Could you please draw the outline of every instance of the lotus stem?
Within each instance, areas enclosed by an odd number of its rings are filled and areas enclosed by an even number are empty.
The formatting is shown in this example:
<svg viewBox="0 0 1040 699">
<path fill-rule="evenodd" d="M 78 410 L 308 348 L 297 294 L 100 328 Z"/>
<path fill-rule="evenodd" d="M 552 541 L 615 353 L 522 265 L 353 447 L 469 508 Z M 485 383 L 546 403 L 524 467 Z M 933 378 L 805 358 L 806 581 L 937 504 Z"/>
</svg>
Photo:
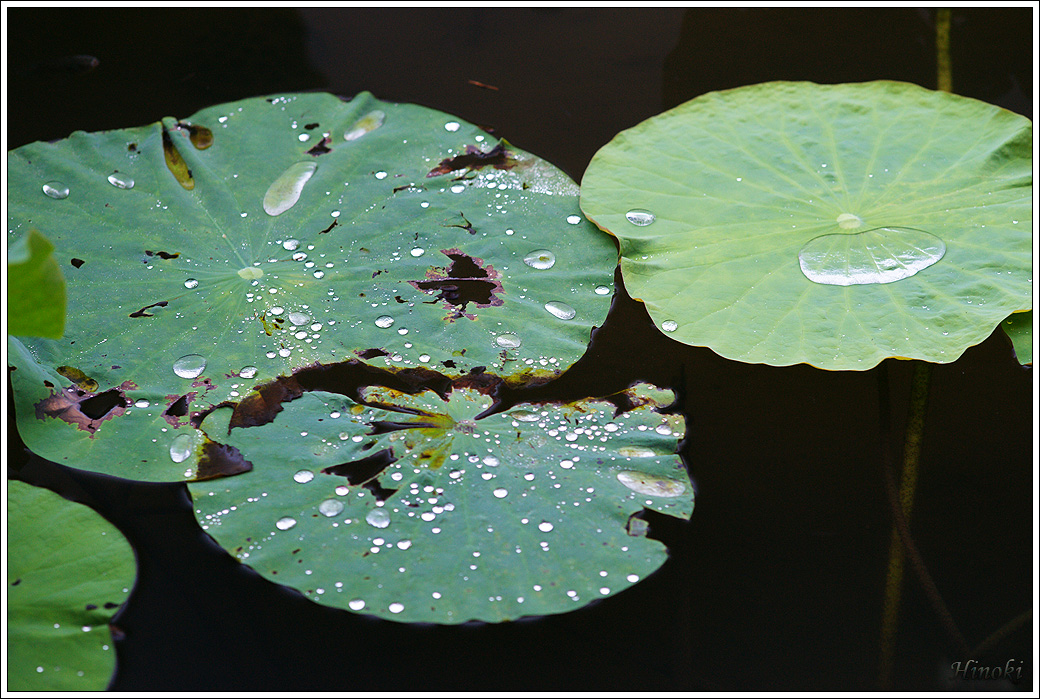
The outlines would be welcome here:
<svg viewBox="0 0 1040 699">
<path fill-rule="evenodd" d="M 937 9 L 936 23 L 937 79 L 937 89 L 943 91 L 952 93 L 952 68 L 950 52 L 951 9 Z"/>
</svg>

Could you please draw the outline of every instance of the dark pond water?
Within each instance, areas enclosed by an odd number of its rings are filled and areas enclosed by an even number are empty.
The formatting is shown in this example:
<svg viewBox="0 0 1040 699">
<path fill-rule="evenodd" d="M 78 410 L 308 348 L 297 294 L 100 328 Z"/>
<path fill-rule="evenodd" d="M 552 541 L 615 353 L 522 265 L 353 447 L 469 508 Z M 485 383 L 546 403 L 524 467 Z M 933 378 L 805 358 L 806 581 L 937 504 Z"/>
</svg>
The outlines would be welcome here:
<svg viewBox="0 0 1040 699">
<path fill-rule="evenodd" d="M 26 457 L 11 439 L 9 474 L 92 503 L 123 530 L 138 551 L 139 583 L 116 622 L 123 633 L 113 690 L 356 690 L 612 690 L 869 690 L 876 687 L 882 594 L 891 523 L 881 470 L 883 446 L 899 453 L 911 375 L 910 363 L 889 360 L 882 372 L 824 372 L 804 365 L 782 368 L 737 363 L 666 339 L 622 290 L 588 354 L 565 379 L 597 393 L 641 379 L 675 387 L 683 394 L 689 434 L 683 454 L 699 492 L 692 522 L 655 531 L 673 553 L 662 570 L 623 593 L 569 614 L 497 625 L 409 626 L 327 609 L 262 579 L 215 547 L 195 524 L 184 486 L 135 483 L 91 476 Z M 579 180 L 592 155 L 619 131 L 707 91 L 778 79 L 830 82 L 894 79 L 935 87 L 934 9 L 723 9 L 169 10 L 9 10 L 7 147 L 95 130 L 135 126 L 252 95 L 319 89 L 349 96 L 367 89 L 383 100 L 420 103 L 459 116 L 553 162 Z M 1033 605 L 1033 375 L 1015 362 L 1001 333 L 933 372 L 912 533 L 939 590 L 968 645 L 973 647 Z M 952 36 L 954 91 L 1032 116 L 1032 9 L 954 10 Z M 960 658 L 913 575 L 907 578 L 893 685 L 902 691 L 968 688 L 949 671 Z M 1020 683 L 984 683 L 973 688 L 1032 690 L 1036 642 L 1029 624 L 1008 634 L 979 659 L 992 665 L 1026 659 Z M 887 382 L 893 408 L 887 442 L 879 421 L 879 377 Z M 100 63 L 87 73 L 63 57 L 92 54 Z"/>
</svg>

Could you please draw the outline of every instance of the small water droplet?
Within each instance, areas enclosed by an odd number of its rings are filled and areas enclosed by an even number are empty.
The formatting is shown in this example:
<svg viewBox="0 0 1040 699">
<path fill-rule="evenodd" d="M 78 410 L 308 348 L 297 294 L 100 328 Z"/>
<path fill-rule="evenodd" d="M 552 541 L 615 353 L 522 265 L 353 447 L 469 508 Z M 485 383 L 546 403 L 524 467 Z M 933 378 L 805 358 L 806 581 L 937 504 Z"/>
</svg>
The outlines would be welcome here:
<svg viewBox="0 0 1040 699">
<path fill-rule="evenodd" d="M 648 226 L 655 222 L 656 216 L 652 212 L 642 209 L 632 209 L 626 213 L 626 219 L 635 226 Z"/>
<path fill-rule="evenodd" d="M 406 550 L 410 548 L 413 543 L 409 540 L 402 540 L 397 543 L 397 547 L 401 550 Z"/>
<path fill-rule="evenodd" d="M 279 306 L 275 306 L 270 309 L 270 313 L 277 316 L 283 313 L 284 313 L 284 308 L 283 308 Z"/>
<path fill-rule="evenodd" d="M 681 481 L 665 477 L 637 471 L 619 471 L 616 477 L 625 486 L 634 491 L 645 495 L 661 497 L 677 497 L 683 494 L 686 489 L 685 484 Z"/>
<path fill-rule="evenodd" d="M 375 319 L 375 326 L 382 328 L 388 328 L 392 326 L 395 321 L 393 317 L 388 315 L 382 315 Z"/>
<path fill-rule="evenodd" d="M 191 278 L 184 281 L 184 286 L 189 289 L 193 289 L 198 287 L 199 283 L 198 279 Z"/>
<path fill-rule="evenodd" d="M 135 184 L 134 180 L 130 177 L 117 171 L 115 171 L 107 177 L 108 181 L 114 186 L 121 189 L 132 189 Z"/>
<path fill-rule="evenodd" d="M 326 499 L 319 504 L 319 511 L 327 517 L 333 517 L 341 513 L 344 508 L 343 502 L 335 499 Z"/>
<path fill-rule="evenodd" d="M 524 263 L 533 268 L 541 270 L 549 269 L 555 264 L 556 258 L 554 253 L 548 250 L 540 249 L 528 253 L 523 259 Z"/>
<path fill-rule="evenodd" d="M 582 217 L 578 215 L 571 215 L 567 217 L 567 223 L 574 225 L 581 223 Z"/>
<path fill-rule="evenodd" d="M 317 169 L 317 165 L 312 161 L 302 161 L 289 166 L 269 187 L 263 198 L 263 207 L 266 213 L 271 216 L 277 216 L 283 213 L 295 205 L 301 196 L 304 186 Z"/>
<path fill-rule="evenodd" d="M 607 295 L 611 293 L 611 288 L 607 286 L 603 285 L 598 285 L 600 286 L 595 287 L 595 293 L 599 295 Z"/>
<path fill-rule="evenodd" d="M 289 251 L 293 251 L 297 249 L 300 243 L 300 241 L 296 239 L 288 239 L 282 242 L 282 247 Z"/>
<path fill-rule="evenodd" d="M 564 303 L 557 301 L 551 301 L 544 305 L 545 310 L 554 316 L 562 320 L 569 320 L 574 318 L 576 314 L 575 309 Z"/>
<path fill-rule="evenodd" d="M 60 181 L 53 181 L 45 183 L 42 187 L 43 193 L 49 197 L 55 199 L 64 199 L 68 197 L 70 193 L 69 187 Z"/>
<path fill-rule="evenodd" d="M 466 189 L 464 185 L 459 184 L 457 185 L 453 185 L 450 189 L 451 192 L 457 194 L 462 192 Z"/>
<path fill-rule="evenodd" d="M 446 123 L 444 127 L 446 131 L 453 132 L 458 131 L 460 127 L 460 123 L 453 121 Z"/>
<path fill-rule="evenodd" d="M 375 173 L 375 177 L 380 180 L 385 179 L 388 175 L 388 173 L 384 171 L 380 171 Z"/>
<path fill-rule="evenodd" d="M 250 379 L 255 377 L 258 372 L 258 368 L 254 366 L 246 366 L 241 369 L 239 373 L 239 377 Z"/>
<path fill-rule="evenodd" d="M 418 257 L 424 254 L 425 250 L 420 247 L 414 247 L 410 252 L 411 256 Z"/>
<path fill-rule="evenodd" d="M 191 434 L 183 433 L 174 438 L 170 447 L 170 454 L 171 460 L 175 463 L 181 463 L 188 459 L 192 452 L 193 438 Z"/>
<path fill-rule="evenodd" d="M 306 469 L 302 469 L 293 474 L 293 479 L 298 483 L 305 483 L 310 482 L 314 477 L 314 473 L 311 471 Z"/>
<path fill-rule="evenodd" d="M 196 378 L 202 374 L 206 366 L 206 359 L 200 355 L 196 354 L 189 354 L 181 357 L 174 362 L 173 367 L 174 373 L 181 378 L 190 379 Z"/>
<path fill-rule="evenodd" d="M 349 600 L 348 604 L 349 608 L 354 611 L 359 611 L 364 608 L 366 603 L 361 599 L 355 599 Z"/>
<path fill-rule="evenodd" d="M 135 402 L 135 407 L 142 408 L 146 408 L 150 406 L 150 402 L 144 399 L 140 399 Z"/>
<path fill-rule="evenodd" d="M 310 320 L 310 316 L 301 312 L 290 312 L 287 317 L 291 324 L 297 326 L 303 326 Z"/>
<path fill-rule="evenodd" d="M 666 320 L 661 323 L 661 329 L 666 332 L 674 332 L 678 327 L 678 323 L 673 320 Z"/>
<path fill-rule="evenodd" d="M 495 339 L 497 345 L 504 348 L 516 349 L 520 347 L 522 343 L 521 339 L 516 334 L 506 333 L 497 336 Z"/>
<path fill-rule="evenodd" d="M 378 128 L 385 122 L 386 113 L 380 110 L 374 110 L 360 118 L 344 135 L 346 141 L 353 141 Z"/>
<path fill-rule="evenodd" d="M 508 491 L 504 488 L 498 488 L 493 491 L 494 496 L 499 499 L 504 498 L 508 495 Z"/>
<path fill-rule="evenodd" d="M 431 360 L 431 356 L 427 354 L 421 354 L 418 358 L 419 362 L 427 363 Z"/>
<path fill-rule="evenodd" d="M 538 526 L 539 530 L 546 533 L 551 531 L 554 529 L 554 525 L 552 523 L 543 520 Z"/>
<path fill-rule="evenodd" d="M 366 521 L 371 525 L 377 528 L 385 528 L 389 526 L 390 522 L 390 516 L 387 510 L 383 508 L 375 508 L 368 512 L 366 516 Z"/>
<path fill-rule="evenodd" d="M 277 520 L 276 527 L 280 530 L 287 530 L 293 527 L 297 524 L 297 520 L 292 517 L 286 516 Z"/>
<path fill-rule="evenodd" d="M 388 610 L 392 613 L 396 614 L 402 612 L 404 609 L 404 605 L 400 603 L 396 602 L 392 603 L 388 606 Z"/>
</svg>

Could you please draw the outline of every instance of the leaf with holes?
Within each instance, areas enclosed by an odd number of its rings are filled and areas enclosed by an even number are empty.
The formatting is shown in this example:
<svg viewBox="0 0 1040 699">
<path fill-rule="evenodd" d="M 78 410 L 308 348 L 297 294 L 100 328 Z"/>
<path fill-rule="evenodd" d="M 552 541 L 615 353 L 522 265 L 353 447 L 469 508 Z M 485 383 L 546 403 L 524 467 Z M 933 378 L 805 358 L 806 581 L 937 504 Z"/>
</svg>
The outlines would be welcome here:
<svg viewBox="0 0 1040 699">
<path fill-rule="evenodd" d="M 648 510 L 685 519 L 692 515 L 694 492 L 676 448 L 685 428 L 681 416 L 658 412 L 673 399 L 671 392 L 641 384 L 610 400 L 587 400 L 561 405 L 522 405 L 483 417 L 493 401 L 480 388 L 457 383 L 441 397 L 429 390 L 412 395 L 383 387 L 364 390 L 365 405 L 326 391 L 307 391 L 285 404 L 274 419 L 252 427 L 231 427 L 236 419 L 231 408 L 214 411 L 202 424 L 207 433 L 220 435 L 254 465 L 252 471 L 232 477 L 188 483 L 199 522 L 222 546 L 270 580 L 293 587 L 320 603 L 402 621 L 454 624 L 471 620 L 498 621 L 568 611 L 621 591 L 657 569 L 667 557 L 665 546 L 647 536 Z M 284 449 L 290 440 L 300 448 Z"/>
<path fill-rule="evenodd" d="M 114 644 L 108 624 L 134 582 L 136 567 L 132 549 L 116 528 L 86 506 L 68 501 L 53 492 L 17 481 L 8 481 L 7 538 L 7 689 L 11 691 L 98 691 L 106 688 L 115 668 Z"/>
<path fill-rule="evenodd" d="M 166 118 L 149 126 L 96 133 L 77 132 L 63 142 L 30 144 L 9 153 L 9 244 L 18 244 L 33 225 L 47 231 L 68 284 L 68 325 L 63 339 L 15 338 L 9 344 L 19 428 L 30 448 L 47 459 L 143 480 L 176 480 L 196 464 L 189 454 L 204 438 L 191 424 L 194 415 L 247 391 L 254 384 L 305 366 L 360 357 L 393 368 L 435 366 L 463 373 L 481 365 L 516 379 L 557 374 L 584 353 L 592 328 L 607 316 L 616 258 L 616 246 L 580 216 L 577 186 L 553 166 L 446 114 L 419 106 L 385 103 L 364 92 L 348 102 L 324 93 L 250 99 L 205 109 L 185 120 Z"/>
<path fill-rule="evenodd" d="M 596 154 L 582 179 L 582 211 L 621 242 L 621 271 L 630 294 L 643 301 L 657 326 L 685 344 L 707 346 L 729 359 L 777 365 L 805 362 L 824 369 L 868 369 L 889 356 L 948 363 L 985 338 L 1012 312 L 1032 309 L 1032 133 L 1030 120 L 988 104 L 903 83 L 883 81 L 840 85 L 776 82 L 705 94 L 619 134 Z"/>
</svg>

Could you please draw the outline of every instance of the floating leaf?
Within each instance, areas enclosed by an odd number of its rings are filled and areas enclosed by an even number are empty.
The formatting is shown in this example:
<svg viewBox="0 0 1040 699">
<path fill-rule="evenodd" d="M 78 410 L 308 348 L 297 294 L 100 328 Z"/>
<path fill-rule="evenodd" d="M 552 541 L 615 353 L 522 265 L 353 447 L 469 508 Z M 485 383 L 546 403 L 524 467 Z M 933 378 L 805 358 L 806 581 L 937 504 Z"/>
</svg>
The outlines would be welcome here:
<svg viewBox="0 0 1040 699">
<path fill-rule="evenodd" d="M 681 417 L 656 411 L 672 401 L 672 393 L 642 384 L 626 392 L 633 409 L 615 416 L 615 403 L 591 399 L 566 405 L 521 405 L 480 419 L 492 399 L 474 388 L 454 388 L 444 401 L 429 390 L 414 396 L 381 387 L 365 391 L 367 407 L 325 391 L 309 391 L 283 405 L 272 421 L 250 428 L 230 428 L 232 410 L 215 410 L 202 425 L 211 434 L 221 434 L 254 465 L 250 472 L 230 478 L 189 484 L 199 524 L 225 548 L 268 579 L 297 588 L 319 603 L 403 621 L 458 623 L 473 619 L 496 621 L 568 611 L 623 590 L 658 568 L 668 555 L 662 543 L 647 538 L 644 508 L 688 519 L 692 512 L 694 493 L 676 448 L 685 428 Z M 285 450 L 291 440 L 302 448 Z"/>
<path fill-rule="evenodd" d="M 1032 348 L 1032 311 L 1011 314 L 1001 325 L 1013 343 L 1014 351 L 1019 362 L 1024 365 L 1031 365 L 1033 353 Z"/>
<path fill-rule="evenodd" d="M 1010 313 L 1031 308 L 1032 137 L 1030 120 L 984 103 L 903 83 L 883 82 L 837 85 L 777 82 L 706 94 L 623 132 L 596 154 L 583 178 L 581 200 L 586 215 L 621 242 L 621 270 L 630 294 L 644 302 L 657 327 L 683 343 L 707 346 L 729 359 L 780 365 L 804 362 L 826 369 L 867 369 L 892 356 L 948 363 L 982 340 Z"/>
<path fill-rule="evenodd" d="M 19 428 L 29 447 L 45 458 L 141 480 L 173 480 L 196 466 L 207 438 L 192 425 L 193 416 L 246 393 L 254 385 L 304 366 L 361 357 L 396 369 L 429 365 L 464 373 L 477 367 L 516 377 L 556 374 L 583 354 L 593 326 L 602 323 L 611 300 L 595 290 L 611 283 L 617 255 L 614 244 L 580 216 L 576 185 L 554 167 L 446 114 L 418 106 L 384 103 L 363 92 L 348 103 L 326 93 L 251 99 L 205 109 L 183 122 L 170 118 L 143 128 L 76 134 L 61 142 L 31 144 L 9 153 L 9 245 L 20 245 L 31 223 L 50 230 L 69 286 L 69 324 L 62 341 L 12 340 L 9 344 Z M 88 391 L 56 370 L 71 366 L 98 384 Z M 534 250 L 550 250 L 556 262 L 550 267 L 524 264 Z M 553 313 L 550 302 L 573 308 L 573 318 Z M 192 446 L 184 462 L 172 459 L 186 439 Z M 430 176 L 431 171 L 459 157 L 458 168 Z M 482 168 L 474 152 L 494 154 Z"/>
<path fill-rule="evenodd" d="M 35 230 L 30 230 L 28 235 L 9 245 L 7 271 L 8 333 L 15 335 L 61 338 L 64 330 L 66 309 L 65 282 L 60 268 L 53 256 L 54 245 L 43 235 Z M 54 187 L 65 187 L 54 183 L 44 186 L 44 193 L 60 191 Z"/>
<path fill-rule="evenodd" d="M 87 507 L 68 501 L 52 492 L 17 481 L 8 481 L 7 540 L 7 691 L 98 691 L 106 689 L 115 667 L 115 653 L 109 623 L 133 583 L 136 569 L 132 549 L 116 528 Z"/>
</svg>

